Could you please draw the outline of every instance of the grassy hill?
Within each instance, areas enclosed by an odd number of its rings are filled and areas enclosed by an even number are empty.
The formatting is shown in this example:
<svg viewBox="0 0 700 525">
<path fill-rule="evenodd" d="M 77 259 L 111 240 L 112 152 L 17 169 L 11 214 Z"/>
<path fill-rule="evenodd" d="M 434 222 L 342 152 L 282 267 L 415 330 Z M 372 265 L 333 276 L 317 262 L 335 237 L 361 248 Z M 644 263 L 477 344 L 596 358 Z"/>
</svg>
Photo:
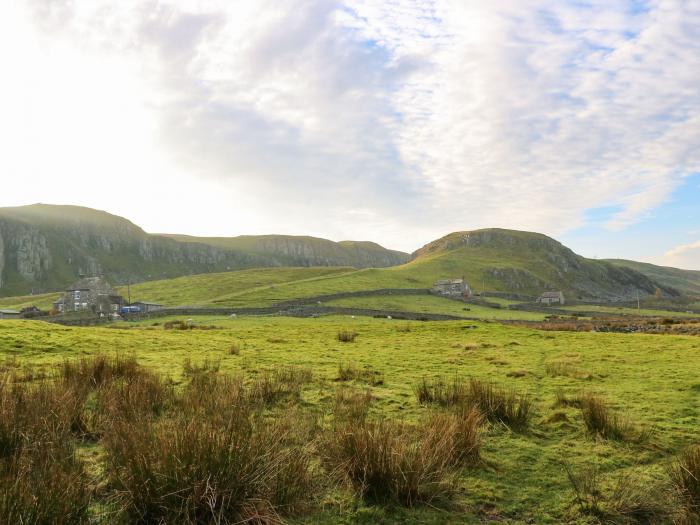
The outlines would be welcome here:
<svg viewBox="0 0 700 525">
<path fill-rule="evenodd" d="M 380 269 L 348 270 L 317 275 L 312 272 L 300 278 L 293 272 L 283 279 L 267 282 L 265 277 L 254 287 L 240 287 L 237 282 L 256 272 L 225 274 L 209 277 L 185 278 L 175 281 L 164 281 L 132 287 L 132 297 L 142 300 L 162 301 L 168 304 L 200 304 L 223 306 L 268 306 L 282 301 L 347 292 L 365 291 L 389 288 L 429 288 L 436 279 L 464 276 L 475 291 L 487 290 L 536 295 L 547 289 L 562 289 L 570 298 L 614 300 L 654 294 L 658 288 L 666 295 L 677 295 L 676 291 L 632 269 L 615 265 L 609 262 L 590 260 L 577 255 L 556 241 L 540 234 L 503 230 L 478 230 L 480 231 L 454 233 L 436 241 L 415 252 L 413 260 L 403 265 Z M 200 293 L 190 296 L 179 294 L 176 301 L 170 298 L 178 290 L 198 288 L 191 279 L 213 280 L 211 286 L 215 293 Z M 273 276 L 274 270 L 263 275 Z"/>
<path fill-rule="evenodd" d="M 700 296 L 700 271 L 685 270 L 671 267 L 658 266 L 652 264 L 620 259 L 611 259 L 607 261 L 618 266 L 622 266 L 631 268 L 666 286 L 672 287 L 682 292 L 683 294 L 693 296 Z"/>
<path fill-rule="evenodd" d="M 385 249 L 373 243 L 336 242 L 308 237 L 268 236 L 227 239 L 202 239 L 194 237 L 152 235 L 125 219 L 101 211 L 74 206 L 36 205 L 0 209 L 0 297 L 60 290 L 75 280 L 80 274 L 103 275 L 115 283 L 135 282 L 206 273 L 258 267 L 303 266 L 329 266 L 382 267 L 405 262 L 409 255 Z"/>
</svg>

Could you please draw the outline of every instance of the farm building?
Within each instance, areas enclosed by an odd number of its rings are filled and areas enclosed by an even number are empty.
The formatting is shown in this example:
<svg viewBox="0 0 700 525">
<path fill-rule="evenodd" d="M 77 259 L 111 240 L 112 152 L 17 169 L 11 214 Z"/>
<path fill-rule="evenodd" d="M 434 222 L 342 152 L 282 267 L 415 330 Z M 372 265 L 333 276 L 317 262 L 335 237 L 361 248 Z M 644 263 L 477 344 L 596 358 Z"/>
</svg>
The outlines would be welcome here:
<svg viewBox="0 0 700 525">
<path fill-rule="evenodd" d="M 8 309 L 0 309 L 0 319 L 16 319 L 20 318 L 21 314 L 19 311 L 12 310 Z"/>
<path fill-rule="evenodd" d="M 431 291 L 436 294 L 454 297 L 469 297 L 471 294 L 471 290 L 465 279 L 447 279 L 443 280 L 440 280 L 434 283 Z"/>
<path fill-rule="evenodd" d="M 95 313 L 101 316 L 114 314 L 118 313 L 119 309 L 123 303 L 123 299 L 102 277 L 89 277 L 82 278 L 75 283 L 64 292 L 59 300 L 53 303 L 53 307 L 61 313 L 87 311 Z"/>
<path fill-rule="evenodd" d="M 540 303 L 546 305 L 550 305 L 554 304 L 563 305 L 565 304 L 565 300 L 563 292 L 559 291 L 552 291 L 550 292 L 545 292 L 537 299 L 537 303 Z"/>
<path fill-rule="evenodd" d="M 140 301 L 138 302 L 133 302 L 130 306 L 138 308 L 138 312 L 143 312 L 145 313 L 159 310 L 163 308 L 163 305 L 158 303 Z"/>
</svg>

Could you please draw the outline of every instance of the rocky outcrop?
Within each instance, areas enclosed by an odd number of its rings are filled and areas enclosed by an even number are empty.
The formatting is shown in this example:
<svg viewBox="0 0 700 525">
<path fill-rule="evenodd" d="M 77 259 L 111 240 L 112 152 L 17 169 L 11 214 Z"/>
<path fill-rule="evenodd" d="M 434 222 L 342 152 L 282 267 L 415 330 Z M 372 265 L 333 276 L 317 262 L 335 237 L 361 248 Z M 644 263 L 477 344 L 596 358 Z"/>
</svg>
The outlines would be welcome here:
<svg viewBox="0 0 700 525">
<path fill-rule="evenodd" d="M 148 234 L 128 220 L 91 209 L 68 206 L 33 205 L 19 208 L 0 208 L 0 296 L 21 295 L 27 293 L 59 290 L 82 275 L 103 275 L 116 284 L 174 277 L 185 275 L 258 267 L 291 266 L 386 266 L 406 261 L 408 255 L 392 252 L 372 243 L 340 243 L 308 237 L 274 236 L 247 237 L 240 244 L 231 239 L 214 240 L 185 237 L 174 237 Z"/>
</svg>

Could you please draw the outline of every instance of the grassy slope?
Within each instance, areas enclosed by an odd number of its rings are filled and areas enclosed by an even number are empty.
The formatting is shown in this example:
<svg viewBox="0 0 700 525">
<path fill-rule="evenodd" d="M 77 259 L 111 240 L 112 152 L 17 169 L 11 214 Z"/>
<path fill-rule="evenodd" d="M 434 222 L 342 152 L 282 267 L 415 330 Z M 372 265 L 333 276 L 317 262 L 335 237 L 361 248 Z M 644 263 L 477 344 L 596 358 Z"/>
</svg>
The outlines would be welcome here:
<svg viewBox="0 0 700 525">
<path fill-rule="evenodd" d="M 651 264 L 627 260 L 616 259 L 612 259 L 608 261 L 619 266 L 625 266 L 630 267 L 644 274 L 657 281 L 677 289 L 688 295 L 700 296 L 700 271 L 686 270 L 670 267 L 659 266 Z"/>
<path fill-rule="evenodd" d="M 167 306 L 190 305 L 213 305 L 221 303 L 225 298 L 267 287 L 274 288 L 289 282 L 303 282 L 331 276 L 341 275 L 354 271 L 350 268 L 334 267 L 320 267 L 316 268 L 264 268 L 182 277 L 173 279 L 141 283 L 131 286 L 131 301 L 145 301 L 158 302 Z M 126 298 L 127 292 L 126 286 L 118 289 Z"/>
<path fill-rule="evenodd" d="M 515 434 L 500 427 L 490 427 L 484 439 L 486 465 L 462 474 L 463 491 L 456 498 L 467 507 L 450 511 L 423 509 L 404 511 L 356 505 L 341 494 L 327 494 L 323 506 L 291 523 L 482 523 L 486 515 L 507 523 L 589 523 L 572 509 L 572 499 L 561 460 L 579 466 L 596 461 L 606 473 L 640 470 L 652 478 L 660 478 L 672 455 L 696 440 L 700 414 L 697 391 L 700 386 L 700 338 L 669 336 L 540 332 L 522 328 L 478 323 L 475 329 L 464 330 L 465 322 L 412 323 L 410 332 L 398 332 L 396 321 L 332 317 L 306 320 L 279 318 L 206 319 L 222 328 L 209 331 L 165 331 L 155 326 L 124 330 L 104 328 L 68 328 L 33 322 L 0 321 L 0 356 L 17 357 L 26 365 L 42 366 L 49 372 L 64 359 L 104 351 L 134 352 L 143 363 L 181 380 L 182 363 L 186 357 L 198 362 L 206 357 L 221 359 L 223 372 L 252 371 L 281 364 L 312 366 L 317 382 L 304 391 L 305 406 L 330 406 L 339 361 L 349 361 L 384 372 L 385 384 L 372 389 L 377 398 L 373 414 L 412 420 L 426 413 L 416 402 L 411 388 L 424 376 L 459 374 L 493 380 L 532 394 L 538 406 L 530 432 Z M 558 388 L 572 395 L 584 389 L 602 393 L 622 412 L 639 424 L 658 428 L 652 447 L 595 440 L 583 433 L 580 415 L 575 408 L 552 408 Z M 544 365 L 557 360 L 568 361 L 592 376 L 590 380 L 547 376 Z M 334 337 L 340 328 L 351 328 L 359 333 L 356 343 L 342 345 Z M 226 351 L 233 340 L 244 343 L 241 356 L 231 356 Z M 555 414 L 564 414 L 564 420 L 555 424 L 547 421 Z M 478 344 L 477 350 L 463 350 L 466 343 Z M 524 376 L 511 378 L 513 371 Z"/>
<path fill-rule="evenodd" d="M 387 310 L 445 314 L 472 318 L 489 319 L 543 320 L 547 314 L 542 313 L 493 308 L 472 304 L 467 304 L 449 299 L 426 295 L 392 295 L 386 296 L 353 297 L 331 301 L 324 304 L 338 306 Z"/>
</svg>

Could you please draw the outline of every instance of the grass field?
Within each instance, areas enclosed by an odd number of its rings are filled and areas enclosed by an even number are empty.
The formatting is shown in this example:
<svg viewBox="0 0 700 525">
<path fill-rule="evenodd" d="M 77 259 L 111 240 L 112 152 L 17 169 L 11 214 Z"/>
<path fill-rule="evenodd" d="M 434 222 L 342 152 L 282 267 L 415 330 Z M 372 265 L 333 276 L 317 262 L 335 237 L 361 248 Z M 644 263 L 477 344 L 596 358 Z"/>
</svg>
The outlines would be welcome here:
<svg viewBox="0 0 700 525">
<path fill-rule="evenodd" d="M 589 305 L 569 305 L 560 308 L 571 311 L 597 312 L 624 315 L 636 316 L 665 317 L 696 318 L 698 314 L 679 311 L 673 311 L 657 309 L 640 309 L 624 307 Z"/>
<path fill-rule="evenodd" d="M 330 413 L 336 391 L 343 383 L 371 389 L 373 397 L 369 418 L 416 423 L 435 409 L 418 403 L 413 389 L 425 378 L 477 377 L 530 395 L 535 412 L 526 429 L 512 430 L 500 423 L 488 423 L 483 430 L 482 463 L 459 470 L 457 491 L 448 504 L 405 509 L 399 505 L 375 504 L 354 498 L 348 486 L 324 481 L 317 486 L 314 501 L 304 512 L 284 518 L 289 523 L 477 523 L 493 521 L 504 523 L 597 523 L 598 517 L 582 511 L 575 501 L 564 464 L 582 472 L 586 466 L 597 465 L 603 476 L 599 488 L 604 498 L 620 475 L 631 476 L 636 487 L 653 487 L 667 479 L 667 469 L 677 454 L 696 441 L 700 415 L 700 339 L 689 337 L 558 332 L 544 332 L 475 321 L 455 322 L 413 322 L 337 317 L 306 319 L 269 317 L 261 318 L 195 318 L 195 324 L 216 327 L 212 329 L 164 330 L 162 318 L 156 322 L 123 323 L 101 328 L 74 328 L 27 321 L 0 321 L 0 366 L 26 374 L 30 370 L 53 375 L 64 360 L 105 353 L 133 354 L 145 367 L 171 377 L 181 389 L 187 382 L 183 366 L 187 360 L 196 365 L 208 361 L 220 364 L 219 375 L 243 374 L 250 379 L 284 364 L 311 369 L 313 380 L 305 385 L 295 409 L 320 415 L 321 432 L 331 424 Z M 580 408 L 556 405 L 557 396 L 575 397 L 584 391 L 602 395 L 616 413 L 628 417 L 637 430 L 655 429 L 648 441 L 603 439 L 587 432 Z M 97 477 L 96 486 L 105 487 L 99 478 L 105 456 L 99 444 L 79 445 L 80 456 Z M 338 382 L 340 363 L 365 372 L 348 382 Z M 91 510 L 94 521 L 100 522 L 102 487 Z M 353 342 L 339 342 L 338 332 L 344 330 L 357 334 Z M 318 464 L 314 474 L 327 480 L 328 473 Z M 101 523 L 111 523 L 114 516 L 102 516 Z M 233 344 L 239 353 L 230 353 Z"/>
<path fill-rule="evenodd" d="M 543 313 L 512 310 L 505 308 L 494 308 L 473 304 L 469 304 L 441 297 L 429 295 L 392 295 L 390 296 L 378 296 L 354 297 L 330 301 L 324 304 L 348 307 L 395 311 L 403 311 L 446 314 L 471 318 L 488 319 L 504 319 L 542 321 L 547 314 Z"/>
</svg>

